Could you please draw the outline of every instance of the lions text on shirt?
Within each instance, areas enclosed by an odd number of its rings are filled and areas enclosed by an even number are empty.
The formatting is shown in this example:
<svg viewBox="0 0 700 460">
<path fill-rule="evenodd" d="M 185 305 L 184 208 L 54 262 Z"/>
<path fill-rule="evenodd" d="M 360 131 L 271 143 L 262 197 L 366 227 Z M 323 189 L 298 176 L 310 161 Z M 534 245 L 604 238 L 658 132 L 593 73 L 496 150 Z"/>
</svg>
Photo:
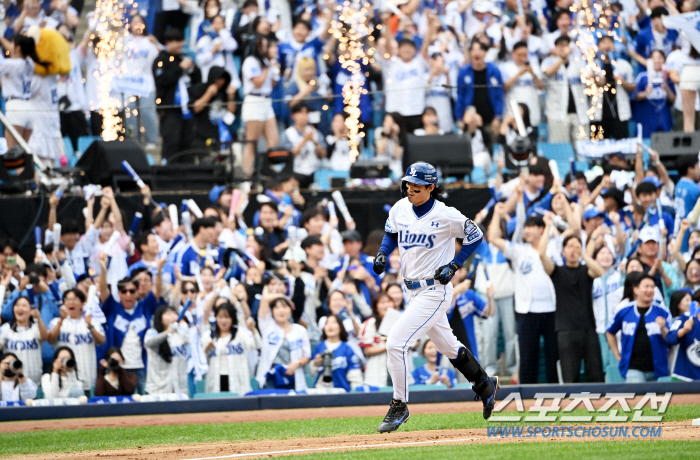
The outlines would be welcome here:
<svg viewBox="0 0 700 460">
<path fill-rule="evenodd" d="M 453 259 L 455 252 L 454 242 L 455 238 L 465 238 L 464 245 L 478 240 L 481 236 L 481 232 L 476 228 L 477 235 L 472 231 L 474 227 L 471 221 L 455 208 L 450 207 L 439 201 L 435 200 L 432 208 L 420 218 L 416 216 L 412 205 L 406 197 L 394 204 L 391 210 L 385 226 L 385 233 L 398 233 L 398 245 L 400 253 L 400 275 L 407 280 L 419 280 L 432 279 L 437 268 L 447 264 Z"/>
<path fill-rule="evenodd" d="M 144 342 L 148 355 L 148 362 L 146 388 L 147 394 L 172 393 L 179 393 L 188 394 L 188 376 L 187 365 L 189 336 L 180 329 L 174 333 L 165 332 L 159 333 L 151 327 L 146 333 Z M 170 363 L 166 362 L 159 354 L 159 345 L 166 339 L 172 353 L 172 359 Z"/>
<path fill-rule="evenodd" d="M 74 353 L 78 371 L 79 378 L 83 383 L 83 390 L 90 390 L 91 386 L 95 383 L 97 375 L 96 372 L 97 367 L 96 354 L 94 337 L 89 329 L 87 324 L 83 318 L 77 320 L 67 317 L 64 320 L 60 328 L 60 332 L 56 348 L 66 346 L 71 348 Z M 54 318 L 48 327 L 49 331 L 53 330 L 59 322 L 59 318 Z M 97 322 L 93 320 L 93 326 L 98 333 L 104 334 L 101 325 Z"/>
<path fill-rule="evenodd" d="M 0 76 L 2 79 L 2 94 L 6 101 L 10 99 L 18 99 L 29 100 L 31 96 L 31 83 L 35 65 L 33 61 L 29 58 L 21 59 L 5 59 L 0 56 Z"/>
<path fill-rule="evenodd" d="M 536 126 L 540 124 L 541 116 L 540 101 L 533 74 L 528 72 L 518 77 L 515 83 L 505 95 L 505 103 L 508 111 L 510 107 L 510 101 L 515 100 L 516 102 L 526 104 L 530 112 L 530 121 L 532 126 Z M 512 61 L 508 61 L 499 66 L 504 82 L 518 74 L 520 67 Z M 541 77 L 539 67 L 533 66 L 533 70 L 538 77 Z"/>
<path fill-rule="evenodd" d="M 39 382 L 42 374 L 42 360 L 40 334 L 38 325 L 35 321 L 30 327 L 16 327 L 16 331 L 12 331 L 10 323 L 6 323 L 0 326 L 0 344 L 4 353 L 10 352 L 15 354 L 23 364 L 24 375 L 35 382 Z"/>
<path fill-rule="evenodd" d="M 406 63 L 396 56 L 383 62 L 386 74 L 385 81 L 386 100 L 385 105 L 386 112 L 397 112 L 404 116 L 421 115 L 425 107 L 425 92 L 426 84 L 425 77 L 429 67 L 422 55 L 417 54 L 412 60 Z"/>
</svg>

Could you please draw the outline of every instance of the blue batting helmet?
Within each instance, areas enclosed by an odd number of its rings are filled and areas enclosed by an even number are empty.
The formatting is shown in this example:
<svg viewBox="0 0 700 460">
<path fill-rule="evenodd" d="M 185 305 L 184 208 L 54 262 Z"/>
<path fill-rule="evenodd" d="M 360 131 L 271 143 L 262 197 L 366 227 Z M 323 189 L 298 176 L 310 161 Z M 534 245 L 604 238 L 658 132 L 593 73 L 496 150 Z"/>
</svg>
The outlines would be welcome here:
<svg viewBox="0 0 700 460">
<path fill-rule="evenodd" d="M 405 175 L 401 180 L 401 191 L 403 196 L 405 188 L 405 183 L 408 182 L 420 185 L 433 185 L 437 186 L 438 181 L 438 177 L 436 168 L 425 162 L 418 162 L 410 165 Z"/>
</svg>

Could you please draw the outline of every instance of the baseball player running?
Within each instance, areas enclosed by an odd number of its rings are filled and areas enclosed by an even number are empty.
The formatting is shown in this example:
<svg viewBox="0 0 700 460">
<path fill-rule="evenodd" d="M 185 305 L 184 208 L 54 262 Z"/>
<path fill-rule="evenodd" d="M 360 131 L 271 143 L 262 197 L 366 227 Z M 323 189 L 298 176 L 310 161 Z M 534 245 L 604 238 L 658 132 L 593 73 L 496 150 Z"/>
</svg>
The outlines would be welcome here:
<svg viewBox="0 0 700 460">
<path fill-rule="evenodd" d="M 496 390 L 501 386 L 498 377 L 489 377 L 470 351 L 458 341 L 449 325 L 446 313 L 451 304 L 453 289 L 450 280 L 481 242 L 483 235 L 478 226 L 454 208 L 447 206 L 436 199 L 442 192 L 442 187 L 437 185 L 437 171 L 431 164 L 419 162 L 410 166 L 401 183 L 402 199 L 393 206 L 389 214 L 381 247 L 374 261 L 373 269 L 378 275 L 384 271 L 388 256 L 398 247 L 400 252 L 401 272 L 405 285 L 404 290 L 407 295 L 408 307 L 393 327 L 387 339 L 387 367 L 392 379 L 394 391 L 389 411 L 377 430 L 382 433 L 396 431 L 409 417 L 408 402 L 407 363 L 409 347 L 426 333 L 440 353 L 448 357 L 452 363 L 472 384 L 473 390 L 483 403 L 483 417 L 488 420 L 495 405 Z M 463 246 L 458 254 L 454 255 L 454 238 L 463 238 Z"/>
</svg>

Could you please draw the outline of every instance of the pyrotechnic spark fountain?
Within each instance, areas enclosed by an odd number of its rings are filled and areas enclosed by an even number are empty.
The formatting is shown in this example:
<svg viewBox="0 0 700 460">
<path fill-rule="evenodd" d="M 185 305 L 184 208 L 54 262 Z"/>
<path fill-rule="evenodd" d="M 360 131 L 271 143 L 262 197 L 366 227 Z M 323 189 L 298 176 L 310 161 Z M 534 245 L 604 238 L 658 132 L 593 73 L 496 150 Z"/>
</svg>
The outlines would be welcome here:
<svg viewBox="0 0 700 460">
<path fill-rule="evenodd" d="M 97 0 L 95 14 L 95 35 L 93 39 L 100 38 L 95 48 L 98 65 L 96 72 L 97 86 L 97 94 L 100 110 L 103 117 L 103 123 L 101 135 L 104 141 L 123 140 L 121 120 L 118 115 L 121 102 L 110 95 L 113 80 L 119 73 L 119 69 L 123 48 L 123 5 L 118 0 Z"/>
<path fill-rule="evenodd" d="M 348 115 L 345 122 L 349 132 L 348 141 L 351 151 L 352 162 L 357 158 L 360 139 L 365 135 L 359 131 L 364 125 L 359 121 L 360 113 L 359 105 L 361 95 L 367 91 L 362 88 L 361 65 L 367 65 L 373 62 L 372 56 L 375 50 L 371 45 L 374 38 L 371 34 L 373 30 L 368 18 L 368 13 L 371 6 L 368 2 L 364 3 L 354 0 L 345 0 L 342 6 L 338 5 L 338 19 L 331 22 L 330 32 L 338 41 L 338 60 L 344 68 L 351 72 L 352 76 L 343 87 L 343 98 L 346 106 L 345 111 Z M 370 45 L 366 52 L 363 41 L 366 37 Z"/>
<path fill-rule="evenodd" d="M 572 38 L 580 51 L 585 64 L 582 69 L 582 80 L 585 86 L 584 94 L 590 98 L 590 105 L 587 111 L 588 118 L 593 121 L 597 112 L 601 110 L 606 90 L 615 95 L 616 90 L 615 85 L 608 82 L 603 85 L 599 83 L 606 78 L 606 71 L 597 63 L 598 49 L 595 38 L 601 38 L 603 33 L 611 35 L 615 41 L 620 41 L 615 29 L 602 32 L 596 29 L 596 21 L 598 17 L 601 26 L 609 26 L 603 12 L 603 8 L 600 3 L 596 3 L 592 0 L 582 0 L 578 9 L 577 5 L 572 5 L 571 10 L 575 17 L 574 30 L 571 31 Z M 585 131 L 581 128 L 580 138 L 602 139 L 604 134 L 601 126 L 596 132 L 595 126 L 591 126 L 590 136 L 586 135 Z M 616 61 L 612 60 L 613 66 Z M 621 80 L 616 83 L 621 84 Z M 613 26 L 618 27 L 617 23 Z"/>
</svg>

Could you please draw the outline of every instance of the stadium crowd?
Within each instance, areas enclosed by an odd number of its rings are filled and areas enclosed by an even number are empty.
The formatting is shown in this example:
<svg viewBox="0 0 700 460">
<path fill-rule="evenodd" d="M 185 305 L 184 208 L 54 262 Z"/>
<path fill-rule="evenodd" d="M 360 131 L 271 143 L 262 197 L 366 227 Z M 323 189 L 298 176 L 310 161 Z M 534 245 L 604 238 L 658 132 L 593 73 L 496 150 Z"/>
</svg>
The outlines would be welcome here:
<svg viewBox="0 0 700 460">
<path fill-rule="evenodd" d="M 142 138 L 148 151 L 154 152 L 159 142 L 164 160 L 191 149 L 214 150 L 235 140 L 245 143 L 241 167 L 247 176 L 252 175 L 257 148 L 287 148 L 295 154 L 294 171 L 304 187 L 319 167 L 347 171 L 351 162 L 346 136 L 343 87 L 349 80 L 359 81 L 366 92 L 360 99 L 364 156 L 390 164 L 397 179 L 404 168 L 401 164 L 407 134 L 432 135 L 446 133 L 469 134 L 477 164 L 485 164 L 501 136 L 513 137 L 510 100 L 520 103 L 525 125 L 536 141 L 558 143 L 593 137 L 620 139 L 629 137 L 629 121 L 640 122 L 645 139 L 655 132 L 675 130 L 694 131 L 697 127 L 699 54 L 685 34 L 679 32 L 686 15 L 700 9 L 696 0 L 626 0 L 619 2 L 460 0 L 388 0 L 370 3 L 366 20 L 375 29 L 364 41 L 370 60 L 361 63 L 362 72 L 354 76 L 339 63 L 339 42 L 328 30 L 337 14 L 335 1 L 286 0 L 125 2 L 123 56 L 111 66 L 100 62 L 96 15 L 86 12 L 80 36 L 76 36 L 83 2 L 26 0 L 6 3 L 3 46 L 10 57 L 3 62 L 3 94 L 19 134 L 32 141 L 40 167 L 54 166 L 63 156 L 63 135 L 77 152 L 80 137 L 102 133 L 105 92 L 99 83 L 104 74 L 121 69 L 113 80 L 109 97 L 120 102 L 123 125 L 119 136 Z M 39 62 L 30 44 L 9 41 L 36 26 L 57 29 L 70 44 L 71 73 L 58 79 L 31 77 L 31 84 L 23 85 Z"/>
<path fill-rule="evenodd" d="M 123 94 L 139 111 L 148 144 L 156 144 L 159 125 L 164 158 L 191 147 L 216 145 L 223 129 L 239 134 L 226 112 L 234 113 L 244 124 L 243 172 L 252 174 L 258 138 L 294 153 L 294 174 L 274 178 L 254 200 L 259 207 L 254 219 L 244 220 L 240 206 L 249 201 L 246 192 L 216 185 L 201 216 L 191 220 L 154 204 L 149 187 L 143 187 L 143 219 L 133 235 L 110 187 L 87 201 L 84 215 L 58 218 L 61 198 L 52 194 L 42 249 L 33 260 L 22 260 L 16 240 L 2 238 L 0 260 L 2 402 L 34 399 L 39 385 L 46 398 L 194 392 L 197 382 L 206 380 L 206 392 L 247 393 L 263 389 L 304 391 L 309 387 L 366 390 L 390 385 L 386 368 L 386 333 L 404 308 L 404 288 L 395 254 L 383 276 L 374 275 L 371 264 L 382 237 L 381 229 L 361 236 L 350 219 L 343 230 L 325 202 L 308 202 L 298 191 L 310 185 L 319 166 L 348 170 L 350 163 L 341 90 L 348 78 L 360 78 L 368 91 L 360 101 L 366 138 L 365 153 L 387 161 L 398 179 L 405 173 L 402 159 L 407 134 L 469 133 L 474 155 L 491 161 L 494 144 L 507 144 L 515 132 L 509 101 L 517 101 L 528 132 L 538 139 L 537 126 L 546 122 L 549 142 L 574 142 L 582 133 L 617 139 L 629 137 L 629 120 L 642 123 L 645 138 L 655 131 L 695 130 L 699 60 L 688 39 L 665 26 L 663 17 L 698 10 L 693 0 L 597 3 L 594 30 L 574 28 L 580 6 L 569 1 L 396 1 L 392 10 L 372 3 L 370 20 L 375 23 L 376 62 L 363 65 L 364 74 L 352 76 L 337 61 L 337 41 L 327 33 L 336 4 L 294 1 L 191 2 L 163 0 L 160 10 L 128 8 L 127 68 L 145 81 L 138 91 Z M 456 275 L 451 325 L 459 327 L 488 374 L 507 375 L 512 382 L 648 381 L 666 378 L 700 379 L 700 328 L 696 301 L 700 299 L 699 165 L 697 156 L 679 157 L 675 182 L 653 150 L 646 162 L 640 148 L 632 165 L 622 153 L 609 154 L 597 175 L 576 172 L 558 180 L 543 157 L 534 157 L 526 173 L 504 182 L 504 160 L 494 154 L 497 171 L 492 202 L 475 217 L 487 236 L 470 264 Z M 57 28 L 73 46 L 74 72 L 57 83 L 68 86 L 60 127 L 74 142 L 89 131 L 100 132 L 102 121 L 96 99 L 97 64 L 90 30 L 78 41 L 73 36 L 80 8 L 26 0 L 6 6 L 7 38 L 33 24 Z M 453 387 L 459 384 L 449 364 L 424 337 L 412 345 L 414 384 Z M 580 42 L 595 43 L 601 100 L 591 123 Z M 13 60 L 33 58 L 21 39 L 12 43 Z M 3 66 L 3 95 L 14 72 L 16 63 Z M 228 213 L 233 195 L 241 196 L 232 214 Z M 61 223 L 60 241 L 50 230 Z"/>
</svg>

